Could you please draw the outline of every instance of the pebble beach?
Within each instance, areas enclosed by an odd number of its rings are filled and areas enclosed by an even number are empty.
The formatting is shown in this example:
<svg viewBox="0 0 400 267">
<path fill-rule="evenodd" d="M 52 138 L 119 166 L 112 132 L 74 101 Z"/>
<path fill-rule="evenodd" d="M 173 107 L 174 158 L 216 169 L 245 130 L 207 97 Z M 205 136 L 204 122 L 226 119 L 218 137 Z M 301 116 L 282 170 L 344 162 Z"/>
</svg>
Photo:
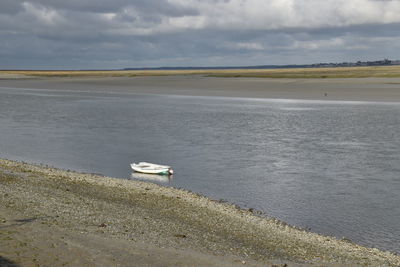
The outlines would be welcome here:
<svg viewBox="0 0 400 267">
<path fill-rule="evenodd" d="M 230 204 L 214 200 L 186 191 L 138 181 L 125 180 L 56 169 L 44 166 L 33 165 L 2 159 L 0 165 L 0 261 L 11 266 L 127 266 L 131 265 L 152 266 L 351 266 L 400 266 L 400 257 L 389 252 L 384 252 L 374 248 L 366 248 L 348 241 L 320 235 L 297 229 L 275 219 L 262 216 L 252 209 L 244 210 Z"/>
</svg>

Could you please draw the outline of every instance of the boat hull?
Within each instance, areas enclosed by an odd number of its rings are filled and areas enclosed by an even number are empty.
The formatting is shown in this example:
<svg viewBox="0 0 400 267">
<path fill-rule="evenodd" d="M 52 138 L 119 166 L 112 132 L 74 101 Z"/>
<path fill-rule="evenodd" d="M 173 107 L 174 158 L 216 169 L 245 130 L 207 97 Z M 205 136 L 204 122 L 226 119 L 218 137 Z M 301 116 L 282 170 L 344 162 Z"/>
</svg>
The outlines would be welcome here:
<svg viewBox="0 0 400 267">
<path fill-rule="evenodd" d="M 137 164 L 133 163 L 131 164 L 131 168 L 136 172 L 138 172 L 148 174 L 155 174 L 164 175 L 171 174 L 173 173 L 172 169 L 168 166 L 162 165 L 153 164 L 149 163 L 141 162 Z"/>
</svg>

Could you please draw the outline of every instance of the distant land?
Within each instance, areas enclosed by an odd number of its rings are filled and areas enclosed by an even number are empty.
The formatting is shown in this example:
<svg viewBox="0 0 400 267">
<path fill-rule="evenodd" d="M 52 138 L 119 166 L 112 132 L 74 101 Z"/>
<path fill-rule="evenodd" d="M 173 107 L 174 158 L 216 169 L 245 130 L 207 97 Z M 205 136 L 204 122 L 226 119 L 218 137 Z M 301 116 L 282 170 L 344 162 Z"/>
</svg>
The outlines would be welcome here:
<svg viewBox="0 0 400 267">
<path fill-rule="evenodd" d="M 51 77 L 126 77 L 149 76 L 184 75 L 201 75 L 209 77 L 241 77 L 264 78 L 362 78 L 372 77 L 377 78 L 400 78 L 400 60 L 393 60 L 386 59 L 377 61 L 365 61 L 334 63 L 324 63 L 296 65 L 274 65 L 240 66 L 198 67 L 170 67 L 148 68 L 136 68 L 93 70 L 0 70 L 0 78 L 4 79 L 8 78 Z"/>
<path fill-rule="evenodd" d="M 370 61 L 344 62 L 338 63 L 324 63 L 304 64 L 300 65 L 296 64 L 284 65 L 266 65 L 244 66 L 229 66 L 207 67 L 156 67 L 144 68 L 146 67 L 138 68 L 125 68 L 121 70 L 199 70 L 222 69 L 276 69 L 299 68 L 321 68 L 344 67 L 349 67 L 372 66 L 389 66 L 400 65 L 400 60 L 396 60 L 382 59 L 384 60 Z"/>
</svg>

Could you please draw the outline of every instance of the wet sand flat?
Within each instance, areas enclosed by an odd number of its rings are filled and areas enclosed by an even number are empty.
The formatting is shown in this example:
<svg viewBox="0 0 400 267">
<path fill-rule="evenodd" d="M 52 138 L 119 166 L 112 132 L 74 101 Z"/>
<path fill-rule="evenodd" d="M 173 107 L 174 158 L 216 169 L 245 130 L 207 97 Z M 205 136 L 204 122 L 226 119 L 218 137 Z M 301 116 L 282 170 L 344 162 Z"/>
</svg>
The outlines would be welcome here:
<svg viewBox="0 0 400 267">
<path fill-rule="evenodd" d="M 288 79 L 220 77 L 209 77 L 201 75 L 178 75 L 176 76 L 148 76 L 126 77 L 84 77 L 60 78 L 36 77 L 28 79 L 0 79 L 0 87 L 11 89 L 13 88 L 42 89 L 58 91 L 91 92 L 118 93 L 163 94 L 200 96 L 236 97 L 286 99 L 335 100 L 362 101 L 400 101 L 400 78 L 346 78 L 324 79 Z"/>
</svg>

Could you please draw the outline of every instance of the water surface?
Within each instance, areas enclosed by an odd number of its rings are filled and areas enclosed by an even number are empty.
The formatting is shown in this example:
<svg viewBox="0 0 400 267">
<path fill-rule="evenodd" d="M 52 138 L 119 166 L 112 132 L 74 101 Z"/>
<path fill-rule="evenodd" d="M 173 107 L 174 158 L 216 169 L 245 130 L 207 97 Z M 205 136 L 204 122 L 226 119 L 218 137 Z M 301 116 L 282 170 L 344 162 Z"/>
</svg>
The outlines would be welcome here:
<svg viewBox="0 0 400 267">
<path fill-rule="evenodd" d="M 392 103 L 310 101 L 178 96 L 88 92 L 5 88 L 0 86 L 0 157 L 52 165 L 57 167 L 129 179 L 143 179 L 162 184 L 191 190 L 216 199 L 223 199 L 246 208 L 254 208 L 294 225 L 324 234 L 347 238 L 362 244 L 400 253 L 400 133 L 400 104 Z M 142 161 L 173 165 L 176 174 L 170 179 L 132 176 L 128 163 Z"/>
</svg>

